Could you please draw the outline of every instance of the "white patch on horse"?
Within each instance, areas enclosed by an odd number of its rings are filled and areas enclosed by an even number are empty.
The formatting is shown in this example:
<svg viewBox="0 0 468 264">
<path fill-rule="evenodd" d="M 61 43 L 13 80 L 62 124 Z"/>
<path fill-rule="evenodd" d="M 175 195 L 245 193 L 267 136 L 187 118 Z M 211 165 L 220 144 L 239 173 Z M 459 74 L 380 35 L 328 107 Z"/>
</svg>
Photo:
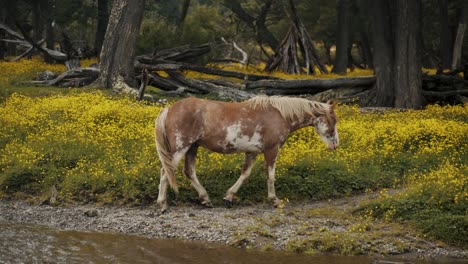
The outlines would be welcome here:
<svg viewBox="0 0 468 264">
<path fill-rule="evenodd" d="M 242 133 L 241 124 L 242 123 L 238 122 L 233 125 L 227 127 L 226 132 L 227 130 L 225 141 L 223 145 L 226 147 L 230 146 L 236 149 L 236 150 L 252 152 L 260 152 L 263 146 L 262 141 L 263 139 L 261 133 L 261 126 L 257 126 L 253 135 L 250 137 Z"/>
<path fill-rule="evenodd" d="M 336 127 L 335 125 L 334 134 L 335 143 L 338 147 L 339 141 L 339 137 L 338 132 Z"/>
<path fill-rule="evenodd" d="M 179 150 L 183 148 L 184 146 L 182 138 L 182 135 L 177 129 L 175 133 L 176 150 Z"/>
<path fill-rule="evenodd" d="M 189 148 L 189 146 L 184 148 L 180 150 L 179 150 L 174 153 L 172 161 L 174 165 L 177 165 L 182 158 L 188 150 Z"/>
<path fill-rule="evenodd" d="M 325 123 L 321 121 L 319 121 L 316 125 L 315 127 L 319 135 L 323 142 L 327 144 L 327 146 L 330 146 L 332 143 L 332 139 L 327 136 L 326 134 L 328 130 L 328 125 Z"/>
</svg>

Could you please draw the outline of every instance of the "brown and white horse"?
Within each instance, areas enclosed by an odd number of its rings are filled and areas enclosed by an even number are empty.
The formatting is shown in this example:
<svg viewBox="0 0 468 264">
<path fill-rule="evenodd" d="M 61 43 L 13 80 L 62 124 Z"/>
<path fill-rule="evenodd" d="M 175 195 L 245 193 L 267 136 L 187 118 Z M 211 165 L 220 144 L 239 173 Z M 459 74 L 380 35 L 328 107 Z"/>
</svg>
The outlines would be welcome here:
<svg viewBox="0 0 468 264">
<path fill-rule="evenodd" d="M 249 176 L 256 157 L 260 153 L 264 154 L 268 180 L 268 198 L 273 201 L 275 207 L 279 202 L 275 193 L 274 183 L 275 179 L 275 164 L 279 149 L 285 142 L 289 134 L 294 131 L 307 126 L 313 126 L 320 137 L 327 145 L 328 149 L 332 150 L 338 147 L 339 141 L 336 126 L 337 120 L 334 110 L 336 103 L 321 103 L 299 98 L 258 96 L 239 103 L 228 103 L 194 98 L 190 98 L 179 101 L 168 108 L 163 109 L 156 120 L 155 128 L 157 151 L 162 164 L 158 198 L 157 201 L 163 211 L 167 210 L 167 188 L 168 182 L 177 194 L 178 190 L 175 174 L 175 170 L 181 159 L 185 156 L 185 160 L 183 172 L 187 176 L 198 193 L 202 204 L 206 206 L 211 206 L 210 200 L 206 190 L 200 183 L 195 172 L 195 161 L 198 147 L 204 147 L 212 151 L 225 154 L 245 152 L 246 154 L 240 177 L 237 181 L 227 192 L 224 199 L 229 207 L 234 195 Z"/>
</svg>

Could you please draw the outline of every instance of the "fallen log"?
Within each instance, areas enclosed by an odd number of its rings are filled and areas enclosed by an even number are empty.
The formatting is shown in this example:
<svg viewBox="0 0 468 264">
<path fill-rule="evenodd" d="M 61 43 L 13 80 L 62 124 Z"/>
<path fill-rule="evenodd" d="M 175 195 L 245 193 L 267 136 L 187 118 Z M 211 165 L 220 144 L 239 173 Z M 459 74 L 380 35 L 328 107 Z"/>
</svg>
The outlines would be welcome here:
<svg viewBox="0 0 468 264">
<path fill-rule="evenodd" d="M 468 90 L 468 89 L 464 89 L 466 90 L 451 91 L 441 92 L 427 91 L 423 91 L 423 94 L 426 99 L 429 103 L 455 104 L 463 104 L 467 102 Z"/>
<path fill-rule="evenodd" d="M 286 95 L 303 94 L 313 94 L 327 90 L 327 89 L 348 87 L 369 87 L 375 83 L 375 76 L 366 76 L 364 77 L 343 78 L 327 79 L 312 79 L 290 80 L 262 80 L 251 82 L 246 84 L 246 90 L 251 90 L 262 89 L 268 94 L 282 94 Z"/>
<path fill-rule="evenodd" d="M 167 91 L 171 91 L 175 90 L 179 88 L 179 84 L 172 80 L 161 77 L 158 73 L 148 72 L 148 84 L 156 87 L 162 90 Z"/>
<path fill-rule="evenodd" d="M 96 68 L 78 68 L 80 69 L 75 69 L 67 71 L 63 73 L 56 78 L 50 81 L 45 81 L 44 84 L 50 86 L 59 85 L 60 82 L 65 81 L 69 79 L 80 78 L 82 82 L 85 78 L 89 78 L 91 80 L 90 83 L 95 80 L 98 76 L 100 71 Z"/>
<path fill-rule="evenodd" d="M 251 97 L 255 96 L 254 94 L 244 91 L 224 86 L 220 86 L 210 83 L 205 82 L 195 79 L 189 78 L 185 78 L 182 74 L 175 72 L 168 71 L 169 76 L 179 82 L 191 88 L 199 90 L 205 93 L 214 93 L 218 95 L 218 97 L 225 99 L 230 99 L 235 101 L 239 101 L 251 98 Z"/>
<path fill-rule="evenodd" d="M 322 102 L 327 102 L 325 101 L 332 100 L 337 101 L 341 103 L 348 103 L 355 102 L 359 101 L 359 97 L 364 95 L 363 92 L 368 90 L 368 88 L 366 87 L 348 87 L 346 88 L 340 88 L 330 89 L 323 92 L 318 93 L 310 97 L 309 98 L 309 99 Z"/>
<path fill-rule="evenodd" d="M 460 90 L 468 88 L 468 81 L 460 77 L 451 75 L 445 75 L 439 74 L 441 75 L 423 75 L 422 82 L 423 80 L 423 89 L 433 91 L 438 91 L 440 92 L 456 90 Z"/>
<path fill-rule="evenodd" d="M 34 50 L 34 47 L 32 46 L 30 46 L 26 51 L 14 58 L 8 61 L 13 62 L 14 62 L 18 61 L 29 54 L 30 53 Z M 37 45 L 41 45 L 41 44 L 46 41 L 43 39 L 37 43 Z"/>
<path fill-rule="evenodd" d="M 423 89 L 423 95 L 427 97 L 439 98 L 444 99 L 458 95 L 464 96 L 468 96 L 468 89 L 463 89 L 465 90 L 447 91 L 443 92 L 425 91 Z"/>
<path fill-rule="evenodd" d="M 19 39 L 24 40 L 24 39 L 23 35 L 15 31 L 5 24 L 0 22 L 0 29 L 2 29 L 6 32 L 12 36 L 13 36 Z"/>
<path fill-rule="evenodd" d="M 151 64 L 156 61 L 161 60 L 167 61 L 184 62 L 191 61 L 198 58 L 203 55 L 209 53 L 211 50 L 211 46 L 210 42 L 205 44 L 195 46 L 189 45 L 167 49 L 156 52 L 153 54 L 149 54 L 137 56 L 136 59 L 142 63 Z"/>
<path fill-rule="evenodd" d="M 235 78 L 243 80 L 255 81 L 264 79 L 279 80 L 279 78 L 267 75 L 246 74 L 239 72 L 229 71 L 192 64 L 164 61 L 158 61 L 157 64 L 146 64 L 141 62 L 137 60 L 135 63 L 135 69 L 140 70 L 145 69 L 155 71 L 181 71 L 188 70 L 207 74 L 212 75 Z"/>
</svg>

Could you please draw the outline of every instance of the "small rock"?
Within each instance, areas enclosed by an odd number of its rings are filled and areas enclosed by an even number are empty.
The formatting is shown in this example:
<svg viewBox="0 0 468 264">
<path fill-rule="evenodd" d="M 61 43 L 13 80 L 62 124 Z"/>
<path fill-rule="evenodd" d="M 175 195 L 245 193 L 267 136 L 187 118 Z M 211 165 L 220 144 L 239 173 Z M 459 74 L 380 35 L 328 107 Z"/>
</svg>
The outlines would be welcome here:
<svg viewBox="0 0 468 264">
<path fill-rule="evenodd" d="M 84 212 L 84 215 L 88 217 L 96 217 L 98 215 L 98 211 L 95 209 L 91 209 L 89 210 Z"/>
<path fill-rule="evenodd" d="M 188 216 L 191 217 L 195 217 L 195 214 L 193 213 L 189 213 Z"/>
</svg>

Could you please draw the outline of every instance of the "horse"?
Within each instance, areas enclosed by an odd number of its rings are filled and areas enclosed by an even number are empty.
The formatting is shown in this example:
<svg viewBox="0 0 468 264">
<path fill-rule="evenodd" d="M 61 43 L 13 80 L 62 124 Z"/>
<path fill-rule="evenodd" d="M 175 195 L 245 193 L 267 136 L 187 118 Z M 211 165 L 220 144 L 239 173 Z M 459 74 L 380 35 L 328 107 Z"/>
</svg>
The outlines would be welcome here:
<svg viewBox="0 0 468 264">
<path fill-rule="evenodd" d="M 167 194 L 168 182 L 174 192 L 178 193 L 175 171 L 179 162 L 185 156 L 183 172 L 197 192 L 202 205 L 212 207 L 208 194 L 196 176 L 195 163 L 198 148 L 203 147 L 211 151 L 225 154 L 245 152 L 245 157 L 239 179 L 227 192 L 223 199 L 229 208 L 232 204 L 233 197 L 250 174 L 255 160 L 258 154 L 263 153 L 267 175 L 268 199 L 276 206 L 280 203 L 275 193 L 275 164 L 280 147 L 284 144 L 290 133 L 307 126 L 313 126 L 320 137 L 330 151 L 336 149 L 340 143 L 336 126 L 338 120 L 335 114 L 336 102 L 321 103 L 300 98 L 273 96 L 257 96 L 244 101 L 235 103 L 193 98 L 183 99 L 164 109 L 160 113 L 155 122 L 155 135 L 157 151 L 162 165 L 158 196 L 157 201 L 163 213 L 168 209 L 167 200 Z"/>
</svg>

